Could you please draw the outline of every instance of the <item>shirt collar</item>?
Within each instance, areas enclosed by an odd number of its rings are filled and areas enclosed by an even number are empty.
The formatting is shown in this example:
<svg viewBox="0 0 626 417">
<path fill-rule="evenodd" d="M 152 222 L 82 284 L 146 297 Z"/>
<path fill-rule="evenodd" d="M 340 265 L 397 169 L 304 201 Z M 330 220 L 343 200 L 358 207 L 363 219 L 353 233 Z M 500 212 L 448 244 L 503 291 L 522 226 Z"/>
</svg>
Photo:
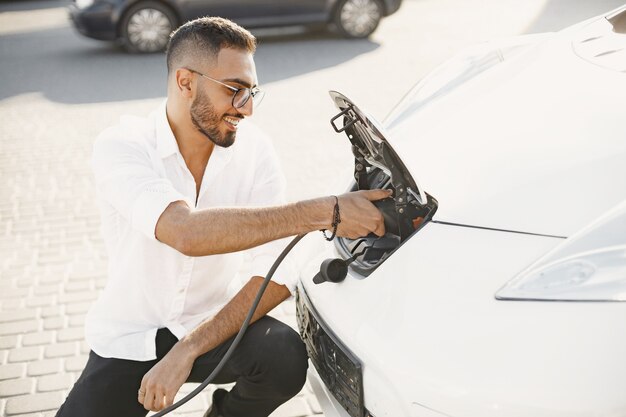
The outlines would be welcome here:
<svg viewBox="0 0 626 417">
<path fill-rule="evenodd" d="M 174 154 L 180 154 L 179 147 L 168 120 L 166 110 L 166 99 L 155 112 L 156 145 L 159 156 L 163 159 Z M 217 165 L 217 171 L 221 170 L 231 159 L 235 144 L 227 148 L 223 148 L 219 146 L 214 147 L 211 157 L 211 164 Z"/>
<path fill-rule="evenodd" d="M 156 111 L 155 117 L 156 137 L 156 144 L 157 150 L 161 158 L 163 159 L 173 154 L 180 153 L 178 144 L 168 121 L 166 111 L 166 100 L 164 100 L 160 107 Z"/>
</svg>

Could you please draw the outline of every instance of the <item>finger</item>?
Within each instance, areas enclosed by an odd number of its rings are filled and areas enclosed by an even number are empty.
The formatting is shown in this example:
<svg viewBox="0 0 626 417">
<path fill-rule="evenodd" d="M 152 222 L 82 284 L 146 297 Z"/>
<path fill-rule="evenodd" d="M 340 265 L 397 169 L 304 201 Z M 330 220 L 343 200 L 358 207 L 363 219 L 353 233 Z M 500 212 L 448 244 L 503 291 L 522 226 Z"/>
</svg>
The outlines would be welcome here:
<svg viewBox="0 0 626 417">
<path fill-rule="evenodd" d="M 378 225 L 378 227 L 372 232 L 375 234 L 380 237 L 384 236 L 385 234 L 385 228 L 384 221 L 381 221 Z"/>
<path fill-rule="evenodd" d="M 143 401 L 144 408 L 151 411 L 156 411 L 154 410 L 155 400 L 155 391 L 152 389 L 148 388 L 146 392 L 144 402 Z"/>
<path fill-rule="evenodd" d="M 377 189 L 373 190 L 362 190 L 361 192 L 368 200 L 373 201 L 379 200 L 390 197 L 392 193 L 392 190 L 382 189 Z"/>
<path fill-rule="evenodd" d="M 161 393 L 156 395 L 154 400 L 153 405 L 152 411 L 159 411 L 163 409 L 164 407 L 164 395 Z"/>
<path fill-rule="evenodd" d="M 145 409 L 150 411 L 152 410 L 153 402 L 153 397 L 152 395 L 148 396 L 148 394 L 146 394 L 142 403 L 144 408 Z"/>
<path fill-rule="evenodd" d="M 147 390 L 145 380 L 145 375 L 142 379 L 140 386 L 138 390 L 138 402 L 143 405 L 144 405 L 146 396 L 146 392 Z"/>
<path fill-rule="evenodd" d="M 164 398 L 164 406 L 167 407 L 171 406 L 173 404 L 175 396 L 175 393 L 166 393 L 165 397 Z"/>
<path fill-rule="evenodd" d="M 138 392 L 138 402 L 143 405 L 145 398 L 145 392 L 140 389 Z"/>
</svg>

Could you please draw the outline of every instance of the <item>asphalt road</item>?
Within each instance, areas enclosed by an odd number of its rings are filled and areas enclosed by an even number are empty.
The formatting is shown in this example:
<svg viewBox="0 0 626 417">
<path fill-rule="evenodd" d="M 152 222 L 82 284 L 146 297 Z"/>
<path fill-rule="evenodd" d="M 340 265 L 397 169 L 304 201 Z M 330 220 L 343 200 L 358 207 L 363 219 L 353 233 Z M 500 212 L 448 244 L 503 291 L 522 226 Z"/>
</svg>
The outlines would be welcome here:
<svg viewBox="0 0 626 417">
<path fill-rule="evenodd" d="M 624 0 L 439 0 L 405 0 L 399 12 L 383 21 L 377 32 L 368 40 L 346 40 L 325 33 L 259 32 L 260 44 L 256 57 L 259 79 L 268 94 L 253 120 L 273 136 L 289 179 L 290 198 L 302 198 L 346 186 L 344 177 L 337 182 L 337 169 L 350 170 L 348 143 L 332 132 L 328 122 L 334 111 L 327 94 L 328 89 L 345 93 L 377 118 L 382 119 L 407 89 L 432 68 L 467 45 L 489 39 L 545 31 L 553 31 L 619 6 Z M 80 117 L 64 116 L 87 141 L 97 132 L 125 112 L 144 114 L 165 95 L 165 68 L 163 55 L 129 55 L 115 45 L 83 38 L 70 27 L 62 0 L 0 2 L 0 102 L 19 98 L 20 111 L 29 112 L 31 101 L 48 103 L 51 110 L 64 106 L 91 108 L 94 117 L 85 119 L 83 110 Z"/>
</svg>

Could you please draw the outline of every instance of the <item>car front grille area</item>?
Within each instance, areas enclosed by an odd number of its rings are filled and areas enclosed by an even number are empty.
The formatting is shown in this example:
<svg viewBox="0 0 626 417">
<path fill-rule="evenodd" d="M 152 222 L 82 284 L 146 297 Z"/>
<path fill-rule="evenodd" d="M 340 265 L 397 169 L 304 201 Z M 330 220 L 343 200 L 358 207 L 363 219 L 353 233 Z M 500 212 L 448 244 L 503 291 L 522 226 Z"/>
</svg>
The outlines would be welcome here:
<svg viewBox="0 0 626 417">
<path fill-rule="evenodd" d="M 362 367 L 359 361 L 345 346 L 341 345 L 314 312 L 302 288 L 298 288 L 296 295 L 296 303 L 297 317 L 300 333 L 305 344 L 310 358 L 318 373 L 327 388 L 351 417 L 363 417 L 365 413 L 363 398 Z"/>
</svg>

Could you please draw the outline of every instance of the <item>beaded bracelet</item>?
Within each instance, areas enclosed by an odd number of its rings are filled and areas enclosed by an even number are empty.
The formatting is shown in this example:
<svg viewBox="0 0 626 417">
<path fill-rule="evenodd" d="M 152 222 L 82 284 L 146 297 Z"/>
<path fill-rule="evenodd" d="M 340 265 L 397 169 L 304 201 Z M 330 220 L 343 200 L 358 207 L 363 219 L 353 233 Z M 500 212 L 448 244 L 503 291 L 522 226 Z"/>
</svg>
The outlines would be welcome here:
<svg viewBox="0 0 626 417">
<path fill-rule="evenodd" d="M 333 196 L 335 199 L 335 203 L 333 213 L 333 220 L 331 224 L 332 228 L 333 228 L 332 232 L 332 236 L 328 237 L 325 230 L 321 230 L 322 234 L 323 232 L 324 238 L 328 241 L 332 241 L 336 235 L 338 225 L 341 222 L 339 209 L 338 198 L 337 196 Z"/>
</svg>

